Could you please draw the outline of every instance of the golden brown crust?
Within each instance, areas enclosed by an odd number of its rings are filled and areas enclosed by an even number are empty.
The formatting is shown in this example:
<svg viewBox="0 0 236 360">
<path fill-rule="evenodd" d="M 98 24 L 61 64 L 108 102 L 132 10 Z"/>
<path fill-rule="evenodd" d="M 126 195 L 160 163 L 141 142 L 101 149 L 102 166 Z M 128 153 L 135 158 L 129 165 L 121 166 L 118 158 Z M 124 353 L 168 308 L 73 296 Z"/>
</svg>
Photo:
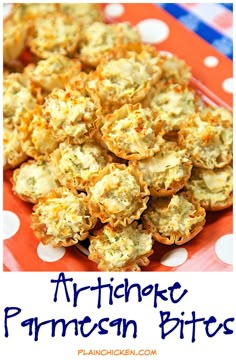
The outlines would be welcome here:
<svg viewBox="0 0 236 360">
<path fill-rule="evenodd" d="M 32 203 L 36 203 L 42 196 L 46 196 L 51 190 L 55 190 L 59 188 L 59 184 L 55 177 L 55 172 L 53 168 L 51 163 L 47 161 L 43 158 L 36 161 L 34 160 L 29 160 L 25 162 L 18 168 L 13 171 L 13 175 L 11 179 L 12 185 L 12 190 L 15 195 L 24 201 Z"/>
<path fill-rule="evenodd" d="M 21 144 L 19 131 L 15 128 L 11 129 L 7 128 L 4 127 L 3 132 L 3 168 L 4 170 L 13 169 L 20 165 L 29 158 L 28 157 L 28 156 L 23 149 Z"/>
<path fill-rule="evenodd" d="M 137 44 L 128 44 L 128 45 L 120 47 L 108 53 L 97 67 L 95 72 L 91 76 L 91 80 L 89 83 L 90 88 L 94 88 L 98 95 L 104 108 L 107 112 L 111 112 L 126 103 L 134 104 L 139 102 L 145 98 L 154 83 L 158 80 L 161 75 L 161 70 L 158 64 L 159 56 L 154 47 Z"/>
<path fill-rule="evenodd" d="M 28 32 L 27 44 L 31 52 L 36 55 L 40 59 L 46 59 L 53 54 L 59 54 L 67 56 L 72 56 L 76 50 L 81 37 L 80 32 L 80 26 L 73 18 L 68 15 L 58 12 L 56 13 L 50 13 L 42 17 L 37 17 L 32 24 Z"/>
<path fill-rule="evenodd" d="M 206 116 L 196 113 L 188 118 L 181 129 L 178 133 L 178 142 L 181 148 L 186 148 L 195 167 L 208 169 L 221 168 L 228 164 L 232 161 L 232 141 L 233 134 L 231 124 L 226 122 L 227 121 L 222 122 L 221 117 L 217 116 L 216 117 L 210 116 L 208 112 Z"/>
<path fill-rule="evenodd" d="M 59 54 L 53 54 L 46 59 L 39 61 L 35 67 L 30 74 L 30 78 L 36 85 L 41 87 L 45 90 L 49 92 L 56 88 L 65 88 L 69 81 L 80 72 L 81 68 L 81 64 L 79 60 L 75 59 L 71 59 L 63 55 Z"/>
<path fill-rule="evenodd" d="M 100 22 L 95 22 L 88 27 L 89 28 L 84 29 L 83 38 L 80 44 L 80 53 L 79 57 L 82 62 L 94 68 L 97 66 L 104 57 L 108 53 L 116 48 L 128 43 L 135 43 L 140 42 L 140 36 L 136 29 L 128 23 L 122 23 L 108 24 Z"/>
<path fill-rule="evenodd" d="M 112 158 L 107 151 L 98 143 L 92 139 L 87 141 L 80 145 L 71 144 L 67 141 L 60 143 L 59 147 L 51 153 L 50 158 L 54 167 L 56 176 L 62 185 L 70 188 L 74 188 L 80 190 L 85 190 L 86 186 L 90 184 L 90 178 L 92 175 L 97 173 L 105 167 L 109 163 L 112 161 Z"/>
<path fill-rule="evenodd" d="M 45 197 L 40 198 L 37 204 L 33 206 L 32 221 L 31 226 L 37 238 L 44 244 L 50 243 L 55 247 L 65 246 L 64 247 L 75 245 L 79 241 L 84 240 L 88 235 L 88 231 L 95 226 L 97 219 L 90 215 L 88 209 L 88 201 L 87 196 L 83 193 L 78 194 L 77 192 L 66 188 L 59 188 L 57 191 L 53 190 Z"/>
<path fill-rule="evenodd" d="M 27 155 L 35 159 L 37 159 L 43 156 L 48 157 L 51 152 L 55 150 L 58 146 L 59 142 L 54 134 L 53 129 L 48 122 L 46 117 L 43 115 L 41 106 L 37 105 L 33 111 L 27 113 L 22 119 L 19 129 L 21 136 L 21 142 L 22 148 Z"/>
<path fill-rule="evenodd" d="M 27 27 L 24 23 L 19 23 L 10 18 L 9 18 L 4 21 L 3 28 L 3 60 L 4 64 L 10 64 L 15 60 L 16 60 L 23 50 L 25 46 L 25 43 L 27 31 Z"/>
<path fill-rule="evenodd" d="M 231 165 L 227 165 L 220 169 L 215 169 L 211 170 L 207 169 L 193 168 L 191 176 L 189 180 L 186 185 L 186 189 L 189 195 L 193 197 L 204 208 L 208 211 L 219 211 L 227 208 L 233 205 L 233 170 Z"/>
<path fill-rule="evenodd" d="M 160 146 L 164 143 L 163 136 L 164 134 L 163 123 L 158 113 L 153 112 L 147 108 L 142 108 L 140 104 L 127 104 L 129 105 L 124 105 L 113 113 L 114 114 L 107 115 L 104 121 L 104 125 L 101 127 L 102 139 L 111 151 L 121 158 L 128 160 L 135 160 L 144 159 L 154 155 L 154 154 L 160 150 Z"/>
<path fill-rule="evenodd" d="M 148 258 L 153 253 L 152 244 L 152 235 L 141 228 L 143 227 L 135 222 L 125 227 L 120 226 L 116 228 L 112 228 L 110 224 L 106 225 L 101 229 L 97 231 L 93 235 L 89 237 L 90 242 L 88 258 L 98 264 L 98 269 L 101 271 L 141 271 L 140 267 L 147 266 L 150 262 Z"/>
<path fill-rule="evenodd" d="M 205 217 L 206 216 L 205 209 L 198 204 L 195 200 L 191 199 L 187 194 L 182 192 L 167 198 L 160 198 L 152 199 L 142 217 L 142 221 L 145 228 L 153 234 L 153 238 L 159 242 L 168 245 L 176 244 L 181 245 L 191 240 L 202 230 L 205 223 L 206 222 Z"/>
<path fill-rule="evenodd" d="M 172 195 L 176 193 L 183 188 L 186 184 L 191 174 L 192 164 L 187 155 L 185 150 L 180 149 L 175 142 L 165 142 L 161 147 L 160 151 L 158 152 L 152 157 L 143 160 L 135 161 L 130 161 L 129 164 L 133 166 L 143 173 L 144 179 L 147 183 L 150 191 L 150 196 L 164 197 Z"/>
<path fill-rule="evenodd" d="M 121 164 L 112 163 L 108 165 L 96 175 L 92 176 L 90 180 L 90 185 L 86 187 L 89 198 L 89 208 L 92 215 L 97 217 L 104 223 L 109 222 L 113 227 L 120 225 L 125 226 L 140 218 L 142 211 L 146 210 L 149 192 L 146 184 L 143 180 L 142 174 L 137 170 L 131 167 Z"/>
</svg>

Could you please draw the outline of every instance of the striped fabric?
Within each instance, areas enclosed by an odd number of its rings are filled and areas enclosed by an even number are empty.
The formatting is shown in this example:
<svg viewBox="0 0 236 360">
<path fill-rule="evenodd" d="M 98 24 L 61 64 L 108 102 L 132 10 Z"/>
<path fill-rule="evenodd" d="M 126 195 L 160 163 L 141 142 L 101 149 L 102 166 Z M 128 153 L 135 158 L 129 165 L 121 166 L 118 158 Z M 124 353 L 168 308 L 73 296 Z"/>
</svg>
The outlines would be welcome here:
<svg viewBox="0 0 236 360">
<path fill-rule="evenodd" d="M 233 3 L 177 3 L 159 3 L 155 5 L 163 8 L 190 30 L 196 33 L 220 52 L 232 60 L 233 58 Z"/>
</svg>

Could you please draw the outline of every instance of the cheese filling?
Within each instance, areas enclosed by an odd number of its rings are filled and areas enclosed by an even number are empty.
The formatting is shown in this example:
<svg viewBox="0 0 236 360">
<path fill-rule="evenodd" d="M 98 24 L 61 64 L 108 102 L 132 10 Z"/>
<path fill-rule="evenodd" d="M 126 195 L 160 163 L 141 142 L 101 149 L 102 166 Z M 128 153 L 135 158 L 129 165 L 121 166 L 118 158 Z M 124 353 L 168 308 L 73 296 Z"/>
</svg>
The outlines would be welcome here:
<svg viewBox="0 0 236 360">
<path fill-rule="evenodd" d="M 126 265 L 127 262 L 135 261 L 136 258 L 148 253 L 152 247 L 152 234 L 141 233 L 138 229 L 135 229 L 131 226 L 126 226 L 128 227 L 116 231 L 109 227 L 105 227 L 100 239 L 99 237 L 92 240 L 92 244 L 96 251 L 100 253 L 103 257 L 103 260 L 107 265 L 109 269 L 116 268 L 120 268 Z"/>
<path fill-rule="evenodd" d="M 189 234 L 194 225 L 200 222 L 204 219 L 204 215 L 196 215 L 197 210 L 196 210 L 195 206 L 181 195 L 173 195 L 172 199 L 166 199 L 162 200 L 162 206 L 160 205 L 155 208 L 155 210 L 148 212 L 148 216 L 153 223 L 156 227 L 159 233 L 164 236 L 169 236 L 175 232 L 179 233 L 184 236 Z"/>
<path fill-rule="evenodd" d="M 127 215 L 132 213 L 136 208 L 138 203 L 136 199 L 140 196 L 140 187 L 137 183 L 135 179 L 127 170 L 123 170 L 115 169 L 112 173 L 104 176 L 101 180 L 97 182 L 93 188 L 89 188 L 92 194 L 92 200 L 97 203 L 104 208 L 107 213 L 114 214 L 118 214 Z"/>
<path fill-rule="evenodd" d="M 46 225 L 47 230 L 46 233 L 58 239 L 62 239 L 69 238 L 79 239 L 80 235 L 85 232 L 84 230 L 87 226 L 90 216 L 84 203 L 83 198 L 76 197 L 74 194 L 67 190 L 62 198 L 48 198 L 45 203 L 39 204 L 36 213 L 38 213 L 40 222 Z"/>
</svg>

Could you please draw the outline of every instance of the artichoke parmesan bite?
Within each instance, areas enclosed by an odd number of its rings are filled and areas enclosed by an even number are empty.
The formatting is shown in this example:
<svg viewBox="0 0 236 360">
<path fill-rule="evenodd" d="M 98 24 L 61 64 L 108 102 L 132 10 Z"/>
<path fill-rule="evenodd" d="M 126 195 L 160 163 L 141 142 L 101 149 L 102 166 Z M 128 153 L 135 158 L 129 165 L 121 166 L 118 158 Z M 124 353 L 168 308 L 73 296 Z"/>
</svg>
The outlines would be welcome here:
<svg viewBox="0 0 236 360">
<path fill-rule="evenodd" d="M 36 55 L 40 59 L 46 59 L 50 56 L 54 54 L 59 54 L 67 56 L 72 56 L 76 52 L 77 48 L 79 42 L 81 37 L 79 24 L 71 17 L 67 15 L 60 12 L 50 13 L 42 17 L 36 17 L 29 30 L 27 40 L 27 45 L 32 53 Z"/>
<path fill-rule="evenodd" d="M 123 105 L 120 109 L 115 110 L 113 114 L 108 114 L 104 120 L 104 124 L 101 128 L 102 135 L 102 139 L 110 150 L 118 157 L 129 160 L 142 159 L 149 157 L 153 155 L 160 150 L 160 146 L 164 143 L 163 137 L 164 133 L 162 120 L 157 112 L 153 112 L 148 108 L 142 108 L 140 104 L 130 105 Z"/>
<path fill-rule="evenodd" d="M 38 17 L 43 17 L 50 13 L 54 13 L 56 11 L 57 5 L 52 3 L 14 3 L 12 6 L 10 17 L 12 17 L 15 21 L 27 23 L 32 22 Z"/>
<path fill-rule="evenodd" d="M 186 148 L 194 166 L 197 167 L 209 169 L 220 168 L 230 163 L 232 159 L 232 143 L 233 133 L 231 124 L 226 121 L 222 121 L 220 116 L 208 116 L 208 112 L 205 117 L 201 114 L 197 113 L 188 118 L 181 129 L 178 134 L 178 142 L 181 148 Z"/>
<path fill-rule="evenodd" d="M 96 175 L 91 176 L 89 186 L 87 186 L 87 191 L 89 198 L 89 208 L 92 215 L 99 218 L 102 223 L 109 222 L 113 227 L 120 225 L 125 226 L 140 218 L 142 212 L 146 209 L 147 205 L 146 205 L 149 198 L 149 192 L 146 184 L 143 180 L 142 174 L 137 170 L 123 164 L 113 163 L 108 165 Z"/>
<path fill-rule="evenodd" d="M 164 126 L 166 133 L 178 132 L 181 128 L 183 123 L 190 115 L 195 113 L 197 109 L 196 108 L 195 99 L 196 97 L 194 91 L 183 85 L 177 84 L 170 84 L 166 83 L 164 84 L 158 84 L 152 88 L 148 96 L 144 101 L 143 105 L 149 107 L 153 110 L 159 112 L 162 119 L 164 123 Z"/>
<path fill-rule="evenodd" d="M 21 124 L 22 118 L 26 113 L 33 109 L 36 103 L 36 99 L 32 94 L 29 85 L 28 81 L 24 74 L 16 73 L 10 73 L 4 78 L 3 83 L 3 109 L 4 127 L 12 128 L 17 127 Z"/>
<path fill-rule="evenodd" d="M 63 187 L 56 190 L 53 190 L 46 196 L 39 199 L 37 203 L 33 208 L 32 218 L 32 222 L 31 226 L 36 236 L 43 244 L 48 244 L 50 243 L 55 247 L 65 246 L 64 247 L 75 245 L 79 241 L 83 240 L 88 236 L 89 230 L 95 226 L 97 219 L 91 216 L 88 210 L 88 197 L 83 193 L 78 194 L 77 192 Z"/>
<path fill-rule="evenodd" d="M 189 65 L 187 65 L 185 61 L 170 53 L 166 54 L 165 52 L 160 52 L 160 58 L 159 65 L 162 71 L 161 80 L 162 81 L 170 83 L 182 84 L 183 85 L 188 85 L 192 76 L 191 69 Z"/>
<path fill-rule="evenodd" d="M 76 144 L 81 144 L 92 136 L 92 135 L 96 130 L 96 126 L 100 113 L 100 105 L 98 99 L 91 97 L 89 93 L 82 93 L 73 86 L 69 86 L 64 89 L 54 89 L 45 99 L 43 106 L 43 113 L 47 120 L 50 126 L 53 130 L 58 141 L 62 142 L 67 139 Z"/>
<path fill-rule="evenodd" d="M 207 169 L 193 168 L 191 176 L 189 180 L 186 185 L 186 189 L 188 193 L 196 199 L 202 207 L 209 211 L 218 211 L 230 207 L 233 203 L 233 170 L 231 165 L 227 165 L 220 169 Z"/>
<path fill-rule="evenodd" d="M 61 3 L 57 4 L 59 11 L 71 16 L 72 17 L 76 20 L 76 22 L 80 24 L 82 30 L 87 28 L 89 25 L 94 23 L 95 22 L 102 22 L 103 20 L 103 13 L 100 4 L 92 3 Z"/>
<path fill-rule="evenodd" d="M 128 103 L 133 104 L 140 102 L 148 93 L 151 87 L 161 76 L 161 70 L 158 64 L 159 56 L 155 49 L 155 48 L 138 44 L 128 44 L 110 52 L 100 63 L 92 75 L 88 84 L 90 88 L 97 92 L 104 110 L 108 113 L 121 106 Z"/>
<path fill-rule="evenodd" d="M 32 82 L 41 87 L 45 90 L 49 92 L 56 88 L 64 88 L 73 77 L 78 75 L 81 70 L 81 64 L 79 60 L 75 59 L 71 59 L 63 55 L 59 54 L 53 54 L 46 59 L 39 61 L 35 67 L 30 74 L 30 78 Z"/>
<path fill-rule="evenodd" d="M 205 223 L 206 212 L 204 208 L 200 206 L 198 202 L 189 199 L 186 193 L 181 192 L 170 197 L 160 198 L 153 198 L 149 204 L 148 208 L 144 213 L 142 217 L 142 221 L 145 228 L 153 234 L 153 238 L 159 242 L 168 245 L 176 244 L 177 245 L 181 245 L 191 240 L 202 230 Z"/>
<path fill-rule="evenodd" d="M 25 46 L 25 42 L 26 38 L 27 28 L 25 24 L 19 23 L 9 18 L 4 21 L 3 26 L 3 60 L 4 64 L 8 64 L 15 60 L 16 60 L 23 50 Z"/>
<path fill-rule="evenodd" d="M 84 30 L 83 38 L 80 44 L 80 60 L 84 63 L 92 67 L 96 67 L 104 57 L 105 53 L 120 46 L 124 44 L 140 42 L 140 36 L 136 29 L 128 23 L 120 23 L 108 24 L 100 22 L 95 22 L 85 29 Z"/>
<path fill-rule="evenodd" d="M 185 149 L 180 149 L 175 142 L 168 142 L 161 146 L 161 150 L 153 156 L 149 158 L 141 160 L 135 161 L 130 161 L 129 164 L 133 166 L 139 170 L 143 174 L 144 180 L 148 185 L 150 192 L 151 196 L 155 196 L 162 197 L 169 196 L 176 193 L 185 186 L 191 174 L 192 164 L 188 157 Z"/>
<path fill-rule="evenodd" d="M 28 156 L 24 151 L 21 144 L 20 135 L 19 131 L 16 128 L 10 129 L 4 126 L 3 131 L 3 166 L 4 170 L 10 169 L 14 169 L 26 160 L 28 159 Z"/>
<path fill-rule="evenodd" d="M 221 107 L 213 108 L 209 106 L 205 106 L 202 110 L 201 112 L 201 116 L 202 116 L 209 119 L 212 117 L 214 118 L 218 118 L 222 123 L 223 125 L 225 121 L 226 126 L 233 126 L 233 115 L 231 111 L 225 108 Z"/>
<path fill-rule="evenodd" d="M 55 170 L 55 173 L 58 179 L 63 186 L 75 188 L 79 190 L 84 190 L 87 184 L 89 184 L 91 175 L 97 173 L 105 167 L 108 163 L 112 161 L 111 157 L 105 149 L 99 144 L 92 139 L 86 141 L 80 145 L 71 144 L 66 141 L 60 144 L 58 149 L 53 152 L 50 157 Z"/>
<path fill-rule="evenodd" d="M 59 146 L 59 142 L 55 135 L 53 129 L 50 125 L 46 116 L 42 110 L 42 106 L 36 105 L 33 111 L 27 113 L 22 119 L 21 125 L 19 129 L 21 136 L 20 138 L 21 142 L 22 148 L 27 155 L 35 159 L 39 159 L 42 155 L 46 157 Z"/>
<path fill-rule="evenodd" d="M 37 203 L 40 197 L 45 196 L 52 190 L 58 189 L 60 185 L 56 179 L 54 174 L 54 170 L 51 163 L 43 159 L 36 160 L 29 160 L 23 163 L 19 168 L 14 170 L 12 179 L 11 180 L 13 187 L 12 187 L 14 194 L 23 200 L 29 202 L 33 203 Z"/>
<path fill-rule="evenodd" d="M 137 224 L 137 222 L 133 222 L 132 224 L 125 227 L 121 226 L 113 228 L 108 224 L 101 229 L 97 231 L 95 235 L 89 237 L 90 242 L 88 258 L 98 264 L 98 269 L 101 271 L 141 271 L 140 266 L 147 266 L 150 262 L 148 258 L 153 252 L 152 247 L 152 234 L 142 229 L 142 226 Z"/>
</svg>

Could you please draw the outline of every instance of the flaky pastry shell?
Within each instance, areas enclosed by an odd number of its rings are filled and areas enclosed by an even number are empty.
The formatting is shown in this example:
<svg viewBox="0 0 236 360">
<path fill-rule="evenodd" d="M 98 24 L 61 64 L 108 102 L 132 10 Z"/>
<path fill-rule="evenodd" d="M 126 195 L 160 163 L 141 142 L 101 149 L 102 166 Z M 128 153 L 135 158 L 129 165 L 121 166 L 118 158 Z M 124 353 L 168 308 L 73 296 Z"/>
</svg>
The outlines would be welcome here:
<svg viewBox="0 0 236 360">
<path fill-rule="evenodd" d="M 23 50 L 25 45 L 26 36 L 27 28 L 24 24 L 15 22 L 15 21 L 9 18 L 4 21 L 3 26 L 3 60 L 4 64 L 8 64 L 15 60 L 16 60 Z"/>
<path fill-rule="evenodd" d="M 186 189 L 190 196 L 192 196 L 204 208 L 208 211 L 219 211 L 227 208 L 233 205 L 233 170 L 231 165 L 226 165 L 225 167 L 218 169 L 212 169 L 214 170 L 207 169 L 193 168 L 191 176 L 189 180 L 186 185 Z"/>
<path fill-rule="evenodd" d="M 102 139 L 111 151 L 118 157 L 128 160 L 135 160 L 144 159 L 152 156 L 160 150 L 160 146 L 164 143 L 163 135 L 164 135 L 163 123 L 158 113 L 157 112 L 153 112 L 148 108 L 142 108 L 140 104 L 126 104 L 117 110 L 112 114 L 107 115 L 104 121 L 104 125 L 101 127 Z"/>
<path fill-rule="evenodd" d="M 148 209 L 144 213 L 142 217 L 142 221 L 145 228 L 153 234 L 153 238 L 159 242 L 168 245 L 176 244 L 177 245 L 181 245 L 191 240 L 202 230 L 206 220 L 205 218 L 206 214 L 205 209 L 199 205 L 200 204 L 183 192 L 181 192 L 170 197 L 160 198 L 153 198 L 148 205 Z"/>
<path fill-rule="evenodd" d="M 40 60 L 30 74 L 31 81 L 37 85 L 41 87 L 45 90 L 49 92 L 56 88 L 65 88 L 69 81 L 80 72 L 81 68 L 81 62 L 77 59 L 71 59 L 63 55 L 59 54 L 53 54 L 44 60 Z"/>
<path fill-rule="evenodd" d="M 20 165 L 29 158 L 28 157 L 28 156 L 23 149 L 21 144 L 19 131 L 15 128 L 11 129 L 3 127 L 3 168 L 4 170 L 13 169 Z"/>
<path fill-rule="evenodd" d="M 161 147 L 160 151 L 158 152 L 152 157 L 142 160 L 134 161 L 130 161 L 129 164 L 133 166 L 143 173 L 144 179 L 147 183 L 150 191 L 150 196 L 164 197 L 172 195 L 176 193 L 183 188 L 186 184 L 191 175 L 192 163 L 189 159 L 186 153 L 186 150 L 181 150 L 175 142 L 165 142 Z"/>
<path fill-rule="evenodd" d="M 95 22 L 88 27 L 89 28 L 84 29 L 82 41 L 80 43 L 80 53 L 79 57 L 82 62 L 94 68 L 98 65 L 103 58 L 106 53 L 124 44 L 131 43 L 135 43 L 140 42 L 140 36 L 136 28 L 132 27 L 128 22 L 120 23 L 108 24 L 100 22 Z"/>
<path fill-rule="evenodd" d="M 84 94 L 77 90 L 74 85 L 73 86 L 69 86 L 64 89 L 55 88 L 45 99 L 45 101 L 42 107 L 42 113 L 47 120 L 49 125 L 52 129 L 58 142 L 62 142 L 67 139 L 74 144 L 81 144 L 88 139 L 91 138 L 96 129 L 97 123 L 100 116 L 100 104 L 95 97 L 91 97 L 90 94 Z"/>
<path fill-rule="evenodd" d="M 142 266 L 147 266 L 150 262 L 148 258 L 153 253 L 152 246 L 152 235 L 147 231 L 143 230 L 142 225 L 139 225 L 136 221 L 126 227 L 120 226 L 116 228 L 112 228 L 110 224 L 105 225 L 102 229 L 96 231 L 94 235 L 89 236 L 90 243 L 89 250 L 89 254 L 88 258 L 98 264 L 98 269 L 102 271 L 140 271 Z"/>
<path fill-rule="evenodd" d="M 208 112 L 205 117 L 201 114 L 197 113 L 189 117 L 184 123 L 181 129 L 178 133 L 178 143 L 181 148 L 186 148 L 195 167 L 208 169 L 221 168 L 228 164 L 232 161 L 232 153 L 233 133 L 231 123 L 224 121 L 222 123 L 221 117 L 218 116 L 214 117 L 209 115 Z"/>
<path fill-rule="evenodd" d="M 58 148 L 51 153 L 50 158 L 54 168 L 55 173 L 59 181 L 62 185 L 70 188 L 74 188 L 78 190 L 86 190 L 86 185 L 90 183 L 90 178 L 92 175 L 97 173 L 105 167 L 109 163 L 113 160 L 110 154 L 109 156 L 109 152 L 93 139 L 90 139 L 79 145 L 77 144 L 72 144 L 67 141 L 60 143 Z"/>
<path fill-rule="evenodd" d="M 47 196 L 40 198 L 37 204 L 33 208 L 31 228 L 33 229 L 36 236 L 43 244 L 47 244 L 51 243 L 53 247 L 65 246 L 64 247 L 75 245 L 79 241 L 84 240 L 88 235 L 89 230 L 95 226 L 97 220 L 95 217 L 91 216 L 88 210 L 88 197 L 83 193 L 78 194 L 76 191 L 61 187 L 57 190 L 52 190 Z"/>
<path fill-rule="evenodd" d="M 81 37 L 80 32 L 80 27 L 78 23 L 70 16 L 60 12 L 53 12 L 55 13 L 50 13 L 42 17 L 36 17 L 34 21 L 29 28 L 27 40 L 27 45 L 32 53 L 36 55 L 40 59 L 45 59 L 55 53 L 67 56 L 72 56 L 75 52 L 77 48 L 79 41 Z"/>
<path fill-rule="evenodd" d="M 33 111 L 28 111 L 22 119 L 19 129 L 21 136 L 21 142 L 22 148 L 27 155 L 35 159 L 38 159 L 42 156 L 48 157 L 51 152 L 55 150 L 58 146 L 59 142 L 52 127 L 50 125 L 48 121 L 46 116 L 42 113 L 42 106 L 36 105 Z"/>
<path fill-rule="evenodd" d="M 102 106 L 105 108 L 107 113 L 111 112 L 115 109 L 127 103 L 135 104 L 143 100 L 148 93 L 154 83 L 159 79 L 161 72 L 158 62 L 158 55 L 154 47 L 147 46 L 139 44 L 129 44 L 110 51 L 104 58 L 97 67 L 95 72 L 92 75 L 89 84 L 90 87 L 95 89 L 101 101 Z"/>
<path fill-rule="evenodd" d="M 32 203 L 36 203 L 42 196 L 46 196 L 51 190 L 55 190 L 59 188 L 59 183 L 55 177 L 55 172 L 52 166 L 51 162 L 45 160 L 42 158 L 38 160 L 29 160 L 25 162 L 18 168 L 14 170 L 11 180 L 12 184 L 12 190 L 15 195 L 24 201 Z"/>
<path fill-rule="evenodd" d="M 139 219 L 142 213 L 146 209 L 149 196 L 149 191 L 141 173 L 133 167 L 130 167 L 123 164 L 113 163 L 108 165 L 97 174 L 90 178 L 90 184 L 86 187 L 89 199 L 89 208 L 92 215 L 99 218 L 103 224 L 107 222 L 114 226 L 122 225 L 125 226 L 132 223 L 135 220 Z"/>
</svg>

